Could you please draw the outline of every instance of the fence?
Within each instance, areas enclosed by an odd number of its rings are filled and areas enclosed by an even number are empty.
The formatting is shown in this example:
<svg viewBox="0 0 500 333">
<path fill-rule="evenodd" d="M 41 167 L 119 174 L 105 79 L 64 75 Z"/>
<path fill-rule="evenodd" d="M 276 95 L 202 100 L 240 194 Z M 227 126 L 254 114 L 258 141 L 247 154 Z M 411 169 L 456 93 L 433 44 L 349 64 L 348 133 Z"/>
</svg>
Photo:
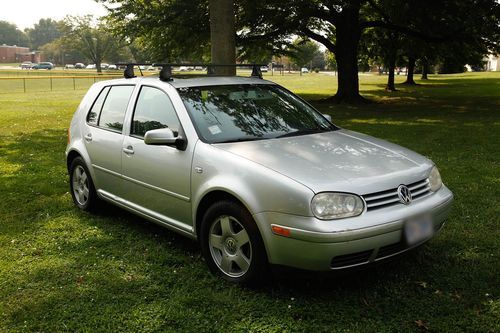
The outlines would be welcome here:
<svg viewBox="0 0 500 333">
<path fill-rule="evenodd" d="M 20 77 L 0 77 L 0 94 L 17 93 L 41 92 L 50 91 L 81 90 L 87 89 L 94 83 L 98 81 L 119 78 L 123 76 L 119 75 L 90 75 L 88 76 L 42 76 Z"/>
</svg>

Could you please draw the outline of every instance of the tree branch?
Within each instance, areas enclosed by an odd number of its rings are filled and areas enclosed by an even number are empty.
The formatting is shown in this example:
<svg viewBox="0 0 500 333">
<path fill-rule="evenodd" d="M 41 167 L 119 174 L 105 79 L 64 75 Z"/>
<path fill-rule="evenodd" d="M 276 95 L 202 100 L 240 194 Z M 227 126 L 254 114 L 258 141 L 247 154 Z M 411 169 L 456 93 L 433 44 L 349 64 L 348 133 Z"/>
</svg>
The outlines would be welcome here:
<svg viewBox="0 0 500 333">
<path fill-rule="evenodd" d="M 324 45 L 329 51 L 334 52 L 336 51 L 336 45 L 326 37 L 314 32 L 308 28 L 304 28 L 300 30 L 303 33 L 308 37 Z"/>
<path fill-rule="evenodd" d="M 420 38 L 425 41 L 430 42 L 441 42 L 449 40 L 455 33 L 450 34 L 441 36 L 432 36 L 420 31 L 418 31 L 408 27 L 402 26 L 387 22 L 379 20 L 373 21 L 366 21 L 360 22 L 360 26 L 361 30 L 372 27 L 378 27 L 399 32 L 411 36 Z"/>
</svg>

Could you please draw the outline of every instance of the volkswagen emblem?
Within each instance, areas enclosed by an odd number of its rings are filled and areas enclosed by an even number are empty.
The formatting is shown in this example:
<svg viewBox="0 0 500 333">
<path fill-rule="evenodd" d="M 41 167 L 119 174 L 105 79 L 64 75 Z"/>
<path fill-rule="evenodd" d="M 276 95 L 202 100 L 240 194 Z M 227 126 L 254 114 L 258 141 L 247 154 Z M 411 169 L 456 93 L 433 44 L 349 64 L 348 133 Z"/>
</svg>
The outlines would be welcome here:
<svg viewBox="0 0 500 333">
<path fill-rule="evenodd" d="M 410 190 L 407 186 L 403 185 L 400 185 L 397 190 L 397 192 L 400 202 L 406 205 L 410 204 L 412 200 L 412 195 Z"/>
</svg>

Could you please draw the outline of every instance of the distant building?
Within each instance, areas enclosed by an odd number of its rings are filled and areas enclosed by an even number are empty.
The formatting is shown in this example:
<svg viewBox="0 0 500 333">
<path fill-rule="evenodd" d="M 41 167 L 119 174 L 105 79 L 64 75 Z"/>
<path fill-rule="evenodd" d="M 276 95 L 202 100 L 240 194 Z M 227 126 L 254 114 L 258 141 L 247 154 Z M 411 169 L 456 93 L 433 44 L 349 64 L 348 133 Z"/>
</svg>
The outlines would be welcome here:
<svg viewBox="0 0 500 333">
<path fill-rule="evenodd" d="M 30 61 L 36 63 L 41 62 L 41 53 L 37 51 L 32 51 L 27 47 L 11 46 L 4 44 L 0 46 L 0 63 L 20 63 L 26 61 Z"/>
<path fill-rule="evenodd" d="M 485 59 L 486 63 L 485 70 L 488 71 L 500 71 L 500 60 L 499 55 L 495 55 L 491 54 L 486 58 Z"/>
</svg>

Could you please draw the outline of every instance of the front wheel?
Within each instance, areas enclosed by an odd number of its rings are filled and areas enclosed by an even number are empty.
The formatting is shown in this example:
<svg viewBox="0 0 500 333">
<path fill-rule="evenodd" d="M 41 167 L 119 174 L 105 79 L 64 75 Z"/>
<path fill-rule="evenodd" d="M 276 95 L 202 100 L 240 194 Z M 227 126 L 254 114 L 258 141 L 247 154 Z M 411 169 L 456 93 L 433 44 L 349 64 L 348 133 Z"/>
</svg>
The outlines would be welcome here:
<svg viewBox="0 0 500 333">
<path fill-rule="evenodd" d="M 240 283 L 254 283 L 260 281 L 267 269 L 267 260 L 263 243 L 257 227 L 249 212 L 243 207 L 236 203 L 228 201 L 221 201 L 211 206 L 207 211 L 204 216 L 201 227 L 201 246 L 204 257 L 211 271 L 228 281 Z"/>
</svg>

